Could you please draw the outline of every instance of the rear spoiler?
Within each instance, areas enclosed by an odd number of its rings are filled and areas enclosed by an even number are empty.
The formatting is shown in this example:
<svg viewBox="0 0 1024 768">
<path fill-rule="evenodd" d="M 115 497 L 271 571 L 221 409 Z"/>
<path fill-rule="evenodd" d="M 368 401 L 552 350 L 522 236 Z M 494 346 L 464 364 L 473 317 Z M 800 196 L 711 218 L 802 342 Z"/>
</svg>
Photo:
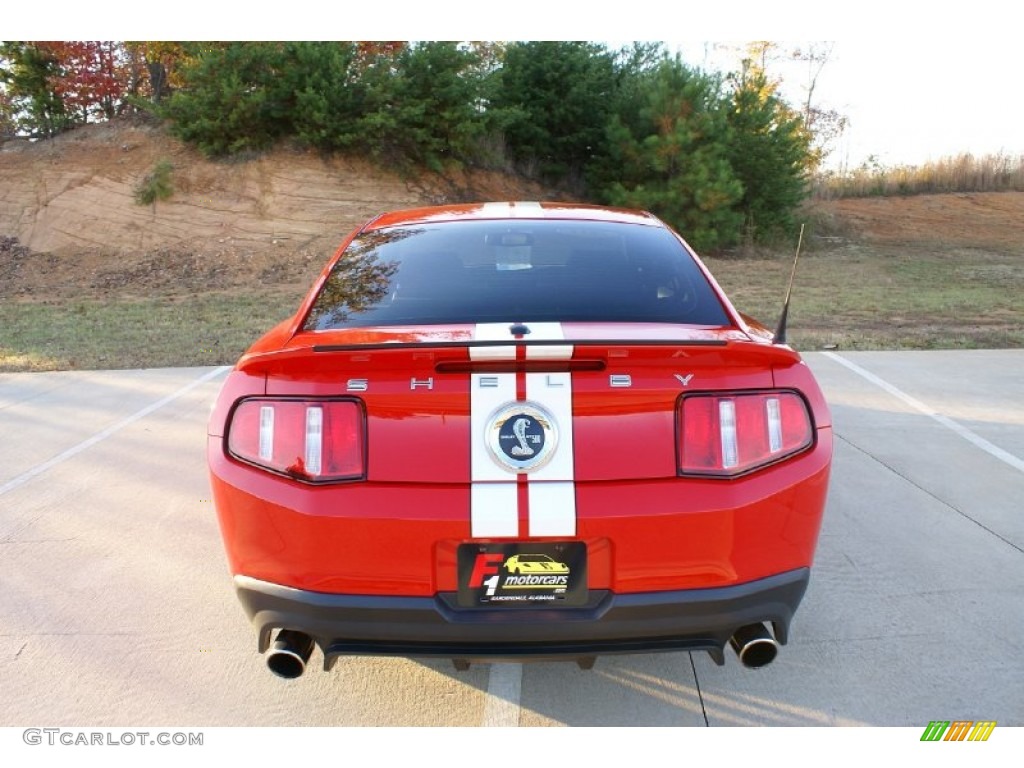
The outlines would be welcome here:
<svg viewBox="0 0 1024 768">
<path fill-rule="evenodd" d="M 527 347 L 549 346 L 564 347 L 605 346 L 661 346 L 673 348 L 691 346 L 703 347 L 707 346 L 718 347 L 727 346 L 728 341 L 721 339 L 654 340 L 648 339 L 639 340 L 621 339 L 596 339 L 578 340 L 556 339 L 532 340 L 479 340 L 423 342 L 387 342 L 363 344 L 315 345 L 310 348 L 315 353 L 378 351 L 384 350 L 430 348 L 476 348 L 522 346 Z"/>
<path fill-rule="evenodd" d="M 739 364 L 789 366 L 801 360 L 797 352 L 786 346 L 771 345 L 741 337 L 734 339 L 652 339 L 516 340 L 377 342 L 357 344 L 329 344 L 294 347 L 246 355 L 238 363 L 237 370 L 252 374 L 274 373 L 308 367 L 324 370 L 368 364 L 372 357 L 375 364 L 386 365 L 391 356 L 411 355 L 418 356 L 437 351 L 437 356 L 430 355 L 428 364 L 440 372 L 470 372 L 474 370 L 492 370 L 495 365 L 541 371 L 593 369 L 595 361 L 602 367 L 617 357 L 603 351 L 631 348 L 644 351 L 644 359 L 677 357 L 694 362 L 705 355 L 720 358 L 725 355 Z M 474 355 L 472 349 L 514 348 L 562 348 L 566 353 L 550 355 L 497 357 L 484 354 Z"/>
</svg>

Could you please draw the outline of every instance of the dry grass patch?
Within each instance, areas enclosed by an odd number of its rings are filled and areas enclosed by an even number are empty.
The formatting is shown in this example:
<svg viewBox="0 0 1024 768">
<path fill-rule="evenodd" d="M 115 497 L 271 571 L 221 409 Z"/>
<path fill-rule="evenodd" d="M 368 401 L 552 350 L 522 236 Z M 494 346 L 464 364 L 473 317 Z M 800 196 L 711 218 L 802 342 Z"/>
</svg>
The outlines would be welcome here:
<svg viewBox="0 0 1024 768">
<path fill-rule="evenodd" d="M 804 255 L 801 259 L 795 283 L 789 321 L 789 337 L 797 348 L 814 349 L 833 345 L 847 349 L 998 348 L 1024 346 L 1024 258 L 996 251 L 953 249 L 944 252 L 910 247 L 869 247 L 852 245 Z M 705 259 L 737 307 L 773 327 L 778 317 L 791 263 L 789 254 L 749 259 Z"/>
<path fill-rule="evenodd" d="M 302 295 L 293 291 L 264 291 L 252 293 L 207 293 L 184 297 L 169 296 L 147 299 L 80 300 L 61 302 L 1 302 L 0 310 L 0 371 L 83 369 L 119 369 L 233 364 L 255 338 L 296 310 Z"/>
</svg>

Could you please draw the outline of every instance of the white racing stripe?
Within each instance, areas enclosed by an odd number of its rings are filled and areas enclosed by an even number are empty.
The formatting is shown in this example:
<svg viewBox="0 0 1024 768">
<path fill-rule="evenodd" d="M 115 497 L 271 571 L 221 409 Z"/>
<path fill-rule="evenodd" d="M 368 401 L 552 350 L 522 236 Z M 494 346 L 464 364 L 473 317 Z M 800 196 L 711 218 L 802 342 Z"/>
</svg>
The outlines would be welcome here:
<svg viewBox="0 0 1024 768">
<path fill-rule="evenodd" d="M 526 360 L 567 360 L 571 359 L 573 352 L 573 345 L 551 345 L 549 346 L 543 346 L 527 347 L 526 352 Z"/>
<path fill-rule="evenodd" d="M 473 482 L 471 486 L 471 536 L 475 538 L 506 537 L 518 537 L 518 495 L 516 482 Z"/>
<path fill-rule="evenodd" d="M 572 420 L 572 381 L 570 372 L 555 373 L 527 373 L 526 378 L 526 400 L 538 403 L 551 413 L 558 430 L 558 444 L 551 461 L 529 475 L 528 485 L 529 507 L 529 535 L 534 536 L 574 536 L 576 532 L 576 513 L 574 479 L 574 458 Z"/>
<path fill-rule="evenodd" d="M 487 215 L 494 216 L 503 216 L 508 214 L 511 206 L 506 202 L 490 202 L 482 204 L 482 212 Z"/>
<path fill-rule="evenodd" d="M 470 416 L 471 440 L 471 481 L 476 482 L 496 482 L 507 481 L 514 478 L 494 461 L 487 446 L 486 432 L 487 424 L 491 417 L 499 408 L 516 399 L 516 382 L 514 373 L 486 374 L 474 374 L 470 376 L 470 400 L 471 412 Z"/>
<path fill-rule="evenodd" d="M 572 481 L 574 477 L 573 437 L 572 424 L 572 381 L 571 374 L 567 372 L 526 374 L 526 400 L 540 405 L 551 414 L 555 421 L 558 432 L 557 447 L 550 461 L 530 474 L 530 480 Z"/>
<path fill-rule="evenodd" d="M 471 535 L 476 538 L 519 536 L 519 496 L 516 473 L 499 465 L 488 450 L 488 423 L 499 409 L 516 401 L 517 373 L 475 373 L 470 375 L 471 483 Z M 558 434 L 558 443 L 550 462 L 527 475 L 527 494 L 529 510 L 527 534 L 531 536 L 574 536 L 576 532 L 572 397 L 572 376 L 570 372 L 525 373 L 526 400 L 540 406 L 552 415 Z M 526 348 L 526 360 L 571 360 L 573 345 L 566 345 Z M 514 344 L 469 349 L 472 360 L 515 360 L 516 348 Z M 490 341 L 515 340 L 510 331 L 512 323 L 477 324 L 475 339 Z M 565 338 L 559 323 L 531 323 L 527 338 L 531 340 L 560 340 Z"/>
<path fill-rule="evenodd" d="M 526 201 L 524 202 L 491 202 L 482 204 L 482 211 L 486 216 L 516 218 L 545 218 L 545 211 L 539 202 Z"/>
<path fill-rule="evenodd" d="M 539 202 L 522 201 L 513 203 L 512 208 L 512 215 L 516 218 L 530 218 L 543 217 L 544 213 L 543 209 Z"/>
<path fill-rule="evenodd" d="M 489 453 L 486 442 L 486 428 L 491 415 L 503 405 L 516 399 L 515 373 L 471 374 L 470 380 L 471 420 L 471 535 L 476 538 L 518 536 L 518 521 L 517 490 L 514 476 L 510 479 L 509 473 L 498 466 Z"/>
<path fill-rule="evenodd" d="M 530 346 L 526 347 L 526 360 L 566 360 L 571 359 L 573 352 L 573 345 Z M 527 339 L 549 341 L 564 340 L 564 334 L 560 323 L 528 323 L 530 333 Z"/>
<path fill-rule="evenodd" d="M 573 482 L 537 481 L 531 480 L 528 484 L 529 506 L 529 536 L 576 536 L 576 520 L 575 487 Z"/>
<path fill-rule="evenodd" d="M 514 361 L 516 356 L 516 349 L 514 343 L 506 346 L 469 347 L 470 360 L 479 361 Z M 509 332 L 510 323 L 481 323 L 476 325 L 474 336 L 474 341 L 507 341 L 513 338 Z"/>
</svg>

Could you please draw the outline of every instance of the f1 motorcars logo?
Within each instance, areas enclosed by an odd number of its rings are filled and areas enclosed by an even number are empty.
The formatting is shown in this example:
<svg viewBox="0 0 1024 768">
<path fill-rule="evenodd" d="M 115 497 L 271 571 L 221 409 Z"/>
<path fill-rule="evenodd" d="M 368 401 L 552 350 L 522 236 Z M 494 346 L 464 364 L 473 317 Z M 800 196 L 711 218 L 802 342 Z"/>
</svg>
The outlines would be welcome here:
<svg viewBox="0 0 1024 768">
<path fill-rule="evenodd" d="M 476 557 L 470 577 L 469 582 L 470 587 L 476 589 L 484 586 L 485 580 L 485 576 L 490 576 L 496 579 L 499 573 L 501 565 L 505 558 L 503 554 L 499 552 L 492 552 L 490 553 L 478 553 Z M 493 594 L 493 590 L 489 588 L 489 594 Z"/>
<path fill-rule="evenodd" d="M 930 721 L 920 739 L 922 741 L 987 741 L 997 723 L 996 721 Z"/>
<path fill-rule="evenodd" d="M 457 555 L 459 604 L 468 607 L 478 607 L 486 605 L 583 605 L 587 599 L 587 549 L 584 541 L 521 543 L 461 544 Z"/>
<path fill-rule="evenodd" d="M 538 589 L 559 594 L 564 593 L 567 586 L 570 569 L 566 564 L 558 562 L 546 555 L 517 554 L 507 558 L 501 553 L 477 553 L 469 581 L 469 587 L 476 589 L 486 586 L 486 596 L 494 597 L 499 588 L 504 591 L 524 589 Z M 503 580 L 500 574 L 504 571 L 506 575 Z"/>
</svg>

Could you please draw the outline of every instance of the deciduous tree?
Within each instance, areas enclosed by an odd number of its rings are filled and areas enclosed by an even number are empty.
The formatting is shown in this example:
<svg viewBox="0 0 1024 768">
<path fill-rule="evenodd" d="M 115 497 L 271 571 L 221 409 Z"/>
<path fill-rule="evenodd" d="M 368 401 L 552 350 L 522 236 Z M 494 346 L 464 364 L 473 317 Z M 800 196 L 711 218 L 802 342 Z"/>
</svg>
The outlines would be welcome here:
<svg viewBox="0 0 1024 768">
<path fill-rule="evenodd" d="M 52 59 L 54 64 L 48 76 L 49 84 L 55 94 L 63 103 L 66 113 L 73 122 L 84 123 L 92 119 L 111 119 L 121 106 L 126 89 L 128 74 L 123 44 L 113 41 L 55 41 L 35 43 L 37 47 Z"/>
<path fill-rule="evenodd" d="M 129 92 L 133 95 L 146 98 L 156 104 L 161 104 L 175 90 L 184 84 L 183 69 L 194 62 L 199 52 L 198 44 L 172 41 L 131 41 L 124 44 L 127 58 L 127 65 L 130 71 L 129 82 Z"/>
</svg>

